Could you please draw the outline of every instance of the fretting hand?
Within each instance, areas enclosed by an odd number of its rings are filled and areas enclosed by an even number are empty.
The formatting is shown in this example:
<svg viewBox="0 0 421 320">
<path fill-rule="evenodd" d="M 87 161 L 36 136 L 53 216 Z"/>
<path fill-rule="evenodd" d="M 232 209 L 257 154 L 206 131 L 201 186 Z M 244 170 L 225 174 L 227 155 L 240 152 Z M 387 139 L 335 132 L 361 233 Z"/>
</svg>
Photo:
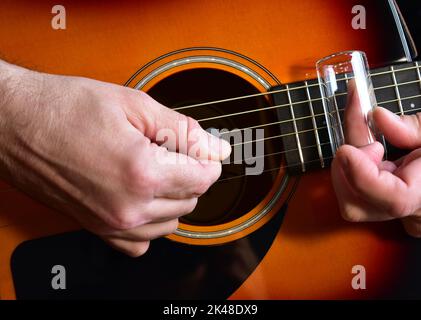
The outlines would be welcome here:
<svg viewBox="0 0 421 320">
<path fill-rule="evenodd" d="M 383 161 L 384 149 L 381 143 L 366 144 L 364 139 L 366 126 L 360 126 L 360 121 L 354 119 L 352 110 L 359 110 L 356 99 L 350 91 L 350 102 L 345 115 L 346 139 L 348 144 L 340 147 L 337 152 L 333 161 L 331 170 L 333 183 L 342 216 L 347 220 L 356 222 L 363 221 L 377 221 L 395 219 L 401 219 L 407 232 L 412 236 L 421 237 L 421 114 L 406 116 L 398 116 L 383 108 L 377 107 L 371 115 L 378 130 L 384 134 L 385 139 L 397 147 L 410 150 L 409 154 L 394 162 L 388 161 Z"/>
</svg>

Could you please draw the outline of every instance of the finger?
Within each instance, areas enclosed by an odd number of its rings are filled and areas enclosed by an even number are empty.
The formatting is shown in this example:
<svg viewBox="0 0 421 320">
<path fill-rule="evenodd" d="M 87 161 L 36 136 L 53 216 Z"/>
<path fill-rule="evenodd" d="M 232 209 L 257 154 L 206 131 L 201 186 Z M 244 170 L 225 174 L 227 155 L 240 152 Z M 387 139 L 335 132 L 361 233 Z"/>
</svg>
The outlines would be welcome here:
<svg viewBox="0 0 421 320">
<path fill-rule="evenodd" d="M 384 161 L 380 163 L 378 167 L 379 167 L 379 170 L 383 170 L 390 171 L 388 172 L 394 173 L 397 168 L 397 166 L 395 162 L 389 161 Z"/>
<path fill-rule="evenodd" d="M 417 113 L 416 115 L 409 115 L 399 116 L 381 107 L 376 107 L 373 113 L 373 118 L 376 126 L 389 142 L 399 148 L 413 149 L 421 147 L 421 113 Z"/>
<path fill-rule="evenodd" d="M 220 176 L 222 169 L 221 163 L 218 161 L 196 160 L 186 155 L 168 151 L 156 145 L 152 147 L 151 155 L 145 155 L 152 159 L 150 171 L 151 178 L 160 183 L 155 183 L 156 187 L 155 192 L 155 197 L 178 199 L 183 199 L 197 197 L 205 193 L 208 189 Z M 137 159 L 141 163 L 144 157 Z"/>
<path fill-rule="evenodd" d="M 398 168 L 399 167 L 403 166 L 404 163 L 407 163 L 419 157 L 421 157 L 421 149 L 416 149 L 408 154 L 397 159 L 393 161 L 394 166 Z"/>
<path fill-rule="evenodd" d="M 351 187 L 345 176 L 344 171 L 340 163 L 337 159 L 334 159 L 332 163 L 331 174 L 332 178 L 332 182 L 336 196 L 338 200 L 338 205 L 342 216 L 345 220 L 353 222 L 376 221 L 382 221 L 392 219 L 389 215 L 382 210 L 373 206 L 364 199 L 358 196 Z"/>
<path fill-rule="evenodd" d="M 117 250 L 131 257 L 138 257 L 146 253 L 149 248 L 150 244 L 150 242 L 148 241 L 138 242 L 117 238 L 113 238 L 105 237 L 102 239 L 106 242 L 111 246 Z"/>
<path fill-rule="evenodd" d="M 193 211 L 197 203 L 197 198 L 177 200 L 162 198 L 156 198 L 146 204 L 140 203 L 138 207 L 132 206 L 129 211 L 127 209 L 124 215 L 120 217 L 120 221 L 124 221 L 117 224 L 106 222 L 95 229 L 95 233 L 106 234 L 112 234 L 116 230 L 124 231 L 143 226 L 147 224 L 154 223 L 164 222 L 176 219 Z"/>
<path fill-rule="evenodd" d="M 199 199 L 195 198 L 180 200 L 166 199 L 153 199 L 147 206 L 143 205 L 138 209 L 135 208 L 131 210 L 131 216 L 135 216 L 135 221 L 131 218 L 130 227 L 117 227 L 85 212 L 82 214 L 76 214 L 75 216 L 82 226 L 90 231 L 103 237 L 123 237 L 124 234 L 127 234 L 126 239 L 139 240 L 150 240 L 165 235 L 173 233 L 178 225 L 178 218 L 192 212 L 196 206 Z M 142 238 L 131 237 L 132 234 L 144 235 Z"/>
<path fill-rule="evenodd" d="M 178 200 L 163 198 L 156 198 L 149 203 L 143 210 L 142 214 L 146 219 L 146 221 L 153 222 L 162 222 L 171 220 L 176 219 L 187 214 L 191 213 L 197 205 L 198 199 L 194 198 Z"/>
<path fill-rule="evenodd" d="M 408 191 L 406 195 L 408 203 L 411 203 L 414 209 L 421 207 L 421 178 L 420 174 L 421 168 L 421 148 L 408 154 L 402 162 L 401 166 L 397 168 L 393 173 L 402 180 L 406 182 L 408 186 Z"/>
<path fill-rule="evenodd" d="M 407 217 L 403 219 L 402 218 L 403 225 L 405 229 L 408 234 L 414 237 L 420 238 L 421 236 L 421 210 L 417 210 L 414 214 L 415 215 Z"/>
<path fill-rule="evenodd" d="M 114 231 L 108 234 L 107 237 L 112 238 L 116 238 L 138 242 L 143 242 L 159 238 L 165 236 L 169 235 L 175 232 L 179 223 L 177 218 L 172 220 L 158 223 L 152 223 L 131 229 L 122 231 L 120 230 Z"/>
<path fill-rule="evenodd" d="M 179 199 L 188 199 L 194 197 L 198 197 L 206 193 L 213 183 L 215 183 L 221 174 L 222 169 L 221 162 L 213 162 L 205 164 L 201 164 L 194 166 L 180 165 L 176 168 L 165 174 L 166 178 L 163 179 L 161 184 L 155 193 L 155 196 L 160 198 Z"/>
<path fill-rule="evenodd" d="M 421 158 L 421 149 L 417 149 L 398 159 L 393 162 L 396 166 L 398 168 L 397 173 L 399 176 L 399 172 L 403 171 L 401 170 L 408 171 L 408 165 L 415 160 L 419 160 L 417 159 Z M 412 177 L 415 178 L 416 176 Z"/>
<path fill-rule="evenodd" d="M 125 106 L 127 115 L 130 122 L 152 141 L 164 146 L 170 150 L 186 154 L 194 158 L 200 159 L 223 160 L 229 156 L 231 151 L 231 146 L 227 141 L 218 138 L 202 129 L 197 121 L 162 105 L 143 92 L 132 90 L 132 102 Z"/>
<path fill-rule="evenodd" d="M 353 79 L 348 82 L 348 89 L 347 104 L 344 113 L 344 127 L 345 143 L 358 147 L 364 146 L 374 141 L 368 125 L 366 117 L 363 113 L 362 110 L 359 96 L 355 86 L 355 80 Z"/>
<path fill-rule="evenodd" d="M 382 208 L 388 213 L 394 216 L 402 217 L 413 213 L 413 204 L 407 200 L 409 189 L 406 181 L 386 170 L 379 170 L 378 164 L 380 163 L 379 156 L 383 147 L 378 142 L 360 149 L 346 145 L 341 147 L 336 154 L 337 160 L 342 168 L 348 182 L 352 189 L 362 198 L 367 199 L 367 201 L 377 207 Z M 379 155 L 373 157 L 376 153 Z"/>
</svg>

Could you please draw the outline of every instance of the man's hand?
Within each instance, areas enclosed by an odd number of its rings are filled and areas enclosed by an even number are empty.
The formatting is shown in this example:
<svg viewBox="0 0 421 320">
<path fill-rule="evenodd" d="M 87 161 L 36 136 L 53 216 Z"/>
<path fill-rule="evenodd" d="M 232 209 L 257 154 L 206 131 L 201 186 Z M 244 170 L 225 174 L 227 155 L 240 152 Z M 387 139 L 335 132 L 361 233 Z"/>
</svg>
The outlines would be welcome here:
<svg viewBox="0 0 421 320">
<path fill-rule="evenodd" d="M 400 117 L 385 109 L 377 107 L 374 111 L 372 116 L 378 130 L 383 133 L 386 140 L 400 148 L 413 150 L 408 155 L 394 162 L 382 161 L 384 150 L 382 145 L 377 142 L 373 144 L 365 145 L 357 138 L 365 133 L 358 129 L 358 120 L 355 127 L 345 118 L 345 126 L 348 122 L 347 142 L 353 145 L 345 145 L 339 148 L 332 163 L 332 175 L 333 185 L 338 199 L 341 212 L 345 219 L 351 221 L 376 221 L 400 218 L 409 234 L 421 238 L 421 114 Z M 359 109 L 351 99 L 348 112 L 352 114 L 352 110 Z"/>
<path fill-rule="evenodd" d="M 0 62 L 0 176 L 34 197 L 55 208 L 76 218 L 82 226 L 98 235 L 114 247 L 132 256 L 141 256 L 148 248 L 150 240 L 173 233 L 177 227 L 179 217 L 189 213 L 194 209 L 198 199 L 221 174 L 221 161 L 231 153 L 229 144 L 210 135 L 194 120 L 162 106 L 144 93 L 128 88 L 83 78 L 50 75 L 38 73 Z M 166 143 L 166 149 L 156 138 L 161 130 L 169 130 L 175 133 L 179 142 L 187 142 L 187 147 L 182 149 L 180 143 Z M 196 151 L 199 145 L 201 153 L 189 152 L 194 146 Z"/>
</svg>

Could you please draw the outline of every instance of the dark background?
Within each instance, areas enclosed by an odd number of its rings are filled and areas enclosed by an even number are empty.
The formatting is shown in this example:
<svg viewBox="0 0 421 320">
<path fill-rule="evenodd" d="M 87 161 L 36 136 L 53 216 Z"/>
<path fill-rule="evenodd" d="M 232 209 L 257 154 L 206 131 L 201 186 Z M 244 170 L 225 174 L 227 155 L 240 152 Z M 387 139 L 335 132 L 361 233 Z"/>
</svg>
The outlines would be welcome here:
<svg viewBox="0 0 421 320">
<path fill-rule="evenodd" d="M 418 54 L 418 58 L 421 53 L 421 0 L 397 0 L 397 2 L 406 22 L 414 41 L 417 48 Z"/>
</svg>

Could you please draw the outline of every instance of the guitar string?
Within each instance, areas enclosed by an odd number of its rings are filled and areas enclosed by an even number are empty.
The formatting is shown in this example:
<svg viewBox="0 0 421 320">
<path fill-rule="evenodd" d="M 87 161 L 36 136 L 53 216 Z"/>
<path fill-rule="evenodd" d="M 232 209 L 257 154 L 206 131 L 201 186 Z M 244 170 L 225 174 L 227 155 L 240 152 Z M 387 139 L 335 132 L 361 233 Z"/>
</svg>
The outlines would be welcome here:
<svg viewBox="0 0 421 320">
<path fill-rule="evenodd" d="M 283 154 L 294 151 L 298 151 L 298 147 L 293 149 L 285 150 L 268 154 L 265 154 L 260 156 L 256 156 L 244 159 L 243 161 L 247 161 L 253 159 L 264 158 L 270 156 L 278 155 Z M 284 168 L 296 167 L 302 164 L 301 162 L 298 162 L 293 164 L 264 170 L 260 173 L 275 171 Z M 221 182 L 239 178 L 243 177 L 248 175 L 237 175 L 235 176 L 221 179 L 217 180 L 217 182 Z M 318 145 L 312 145 L 303 147 L 300 149 L 305 149 L 326 145 L 330 143 L 331 142 L 324 142 L 326 143 L 321 143 Z M 307 164 L 315 162 L 320 162 L 320 159 L 315 159 L 313 160 L 306 161 L 303 163 Z M 323 157 L 323 160 L 326 160 L 333 159 L 333 155 L 328 157 Z M 418 108 L 411 111 L 416 111 L 421 110 L 421 108 Z M 221 165 L 227 165 L 233 163 L 224 163 Z M 398 112 L 394 114 L 398 114 L 401 112 Z M 309 130 L 313 132 L 313 129 Z M 418 95 L 419 98 L 421 95 Z"/>
<path fill-rule="evenodd" d="M 300 149 L 296 148 L 291 148 L 293 149 L 283 150 L 283 151 L 266 154 L 259 156 L 255 156 L 248 158 L 247 158 L 242 161 L 246 161 L 254 159 L 263 158 L 270 156 L 288 153 L 289 152 L 297 151 Z M 319 147 L 330 144 L 330 142 L 325 142 L 323 143 L 306 146 L 301 148 L 301 150 L 306 149 Z M 263 139 L 261 141 L 268 140 L 271 138 L 277 138 L 282 137 L 282 135 L 280 136 L 274 136 Z M 315 129 L 307 129 L 309 130 L 305 130 L 305 132 L 315 131 L 313 130 Z M 328 127 L 326 126 L 322 126 L 324 127 L 320 127 L 317 129 L 323 129 Z M 294 132 L 292 133 L 284 134 L 286 135 L 293 135 L 296 133 Z M 228 165 L 233 163 L 222 163 L 222 165 Z M 413 110 L 416 111 L 421 110 L 421 108 L 417 108 Z M 245 143 L 250 143 L 255 141 L 249 141 Z M 398 112 L 394 114 L 398 114 L 401 112 Z M 308 162 L 304 162 L 305 165 Z M 233 145 L 231 146 L 235 146 L 237 145 Z M 320 161 L 320 159 L 317 160 Z"/>
<path fill-rule="evenodd" d="M 276 171 L 274 170 L 286 169 L 292 167 L 296 167 L 301 165 L 301 162 L 300 162 L 289 165 L 281 166 L 274 168 L 263 170 L 260 174 L 267 172 Z M 252 175 L 238 175 L 230 177 L 220 179 L 215 182 L 215 183 L 222 182 L 239 178 L 247 176 L 254 176 Z M 317 159 L 315 160 L 308 161 L 305 163 L 320 162 L 320 159 Z M 333 159 L 333 156 L 323 158 L 326 160 Z"/>
<path fill-rule="evenodd" d="M 320 129 L 324 129 L 328 126 L 318 126 L 314 128 L 303 130 L 295 131 L 279 135 L 271 136 L 259 139 L 252 140 L 240 143 L 231 144 L 232 147 L 243 145 L 255 142 L 264 141 L 272 139 L 285 137 L 293 135 L 298 134 L 309 132 L 314 132 L 315 129 L 319 130 Z M 234 129 L 230 131 L 221 133 L 221 136 L 230 133 L 237 131 L 241 131 L 249 129 L 253 129 L 259 127 L 261 128 L 277 124 L 282 124 L 290 122 L 294 120 L 290 119 L 286 120 L 283 120 L 276 122 L 249 127 L 238 129 Z M 378 103 L 378 105 L 394 102 L 398 101 L 399 99 L 394 99 Z M 410 99 L 417 98 L 421 97 L 420 95 L 413 96 L 402 98 L 400 100 Z M 305 117 L 296 118 L 295 120 L 300 120 L 306 119 L 313 118 L 313 116 L 303 116 Z M 421 108 L 412 108 L 411 110 L 407 110 L 413 112 L 421 110 Z M 324 113 L 314 114 L 314 117 L 320 116 L 324 116 Z M 398 115 L 402 113 L 400 112 L 393 112 Z M 343 111 L 346 109 L 342 108 L 338 111 Z"/>
<path fill-rule="evenodd" d="M 298 151 L 300 149 L 296 148 L 292 148 L 294 149 L 282 150 L 284 151 L 275 152 L 258 156 L 248 157 L 250 158 L 243 159 L 243 161 L 246 161 L 254 159 L 264 158 L 269 156 L 273 156 L 283 154 L 294 151 Z M 301 148 L 302 150 L 316 147 L 318 145 L 308 145 L 310 146 L 305 146 Z M 328 145 L 331 143 L 329 142 L 323 142 L 325 143 L 320 143 L 320 146 Z M 222 165 L 225 165 L 234 164 L 236 163 L 222 163 Z M 317 160 L 320 161 L 320 159 Z M 305 163 L 307 163 L 306 161 Z"/>
<path fill-rule="evenodd" d="M 320 83 L 310 84 L 311 85 L 295 87 L 287 89 L 280 89 L 268 92 L 264 92 L 253 94 L 235 97 L 218 100 L 194 104 L 173 108 L 173 110 L 177 111 L 181 110 L 194 108 L 207 105 L 216 104 L 233 101 L 262 96 L 275 94 L 283 92 L 297 90 L 305 88 L 311 88 L 309 87 L 319 86 Z M 416 66 L 414 67 L 410 67 L 398 69 L 391 71 L 385 71 L 373 73 L 368 74 L 371 76 L 378 76 L 382 75 L 395 73 L 403 71 L 418 69 L 419 70 L 421 66 Z M 342 81 L 347 81 L 353 78 L 350 77 L 336 80 L 339 82 Z M 311 79 L 307 81 L 314 80 L 315 79 Z"/>
<path fill-rule="evenodd" d="M 243 128 L 239 129 L 235 129 L 228 131 L 223 132 L 222 131 L 221 136 L 227 134 L 237 131 L 241 131 L 243 130 L 260 128 L 269 126 L 277 124 L 281 124 L 291 122 L 295 120 L 291 119 L 288 119 L 286 120 L 282 120 L 280 121 L 257 125 Z M 413 96 L 406 97 L 399 99 L 394 99 L 383 101 L 378 103 L 378 105 L 387 104 L 387 103 L 396 102 L 400 100 L 404 100 L 416 98 L 420 97 L 421 95 L 415 95 Z M 303 120 L 311 118 L 325 115 L 325 113 L 319 113 L 312 115 L 299 117 L 295 118 L 296 122 L 298 120 Z M 411 109 L 407 111 L 414 111 L 421 110 L 418 108 L 411 108 Z M 341 108 L 337 110 L 340 111 L 344 111 L 345 109 L 346 108 Z M 399 112 L 395 114 L 401 114 L 400 110 Z"/>
<path fill-rule="evenodd" d="M 317 84 L 311 84 L 307 86 L 294 87 L 289 89 L 284 89 L 276 90 L 269 92 L 260 93 L 225 99 L 190 105 L 176 108 L 172 109 L 175 111 L 209 105 L 249 98 L 267 95 L 272 95 L 278 93 L 312 87 L 315 86 L 319 86 L 318 82 Z M 404 68 L 392 71 L 388 71 L 376 73 L 371 73 L 370 76 L 375 76 L 408 70 L 418 69 L 421 67 L 417 66 L 415 67 Z M 262 173 L 269 172 L 286 168 L 298 166 L 302 163 L 300 163 L 263 170 Z M 264 155 L 259 157 L 266 157 L 298 150 L 297 147 L 296 149 L 292 149 L 274 153 Z M 231 177 L 217 180 L 216 183 L 236 179 L 243 177 L 248 175 L 239 175 L 237 176 Z M 312 101 L 321 100 L 322 98 L 312 99 L 305 101 L 292 103 L 287 105 L 288 106 Z M 397 87 L 395 85 L 374 88 L 374 90 L 380 90 L 389 87 Z M 320 162 L 320 159 L 305 161 L 306 164 L 314 162 Z M 418 95 L 410 97 L 402 98 L 401 100 L 418 97 L 421 97 L 421 95 Z M 399 100 L 398 99 L 388 101 L 379 103 L 377 104 L 381 104 L 393 102 Z M 397 86 L 404 85 L 410 83 L 416 82 L 420 82 L 420 80 L 411 82 L 398 84 Z M 317 145 L 303 147 L 302 149 L 315 147 L 319 146 Z M 323 157 L 324 160 L 328 160 L 334 158 L 331 156 L 329 157 Z M 340 79 L 337 81 L 347 81 L 353 78 L 349 78 L 347 79 Z M 250 157 L 252 158 L 244 159 L 244 161 L 250 160 L 258 157 Z M 421 107 L 416 109 L 412 109 L 411 111 L 416 111 L 421 110 Z M 276 124 L 276 122 L 274 123 L 263 125 L 266 126 Z M 325 143 L 321 143 L 320 146 L 322 145 L 329 144 L 329 142 Z M 248 128 L 244 128 L 242 129 L 235 129 L 238 130 L 244 130 Z M 319 116 L 323 114 L 317 114 L 314 116 Z M 401 112 L 395 113 L 397 114 Z M 308 118 L 313 116 L 309 116 Z M 311 129 L 312 131 L 315 129 Z M 298 120 L 299 118 L 295 119 Z"/>
<path fill-rule="evenodd" d="M 292 106 L 306 103 L 319 101 L 323 99 L 328 99 L 324 97 L 319 97 L 321 98 L 317 98 L 299 101 L 288 103 L 266 107 L 257 108 L 233 113 L 199 119 L 196 121 L 201 122 L 212 120 L 221 119 L 247 114 L 275 109 L 287 108 Z M 412 84 L 417 83 L 421 83 L 421 80 L 416 80 L 394 85 L 389 85 L 373 89 L 375 90 L 379 90 L 387 88 L 394 88 L 397 86 Z M 335 96 L 344 96 L 348 94 L 346 92 L 335 94 Z"/>
<path fill-rule="evenodd" d="M 300 149 L 296 148 L 292 148 L 294 149 L 283 150 L 283 151 L 266 154 L 259 156 L 250 157 L 243 160 L 244 161 L 261 158 L 265 158 L 269 156 L 273 156 L 283 154 L 294 151 L 298 151 Z M 261 171 L 263 172 L 261 173 L 265 172 L 277 170 L 284 168 L 295 167 L 301 165 L 301 162 L 299 162 L 294 164 L 286 166 L 282 166 Z M 307 149 L 316 147 L 330 144 L 330 142 L 324 142 L 326 143 L 321 143 L 318 145 L 311 145 L 300 148 L 302 149 Z M 222 179 L 217 181 L 223 181 L 242 177 L 247 175 L 239 175 L 238 176 Z M 305 161 L 304 163 L 306 164 L 314 162 L 320 162 L 320 159 L 314 159 L 316 160 Z M 327 160 L 333 158 L 332 156 L 328 157 L 323 157 L 323 160 Z M 227 165 L 233 163 L 222 163 L 222 165 Z M 421 110 L 421 108 L 418 108 L 413 111 Z M 313 129 L 311 129 L 307 131 L 313 131 Z M 394 114 L 399 114 L 400 112 L 396 113 Z M 326 126 L 322 128 L 327 128 Z"/>
</svg>

